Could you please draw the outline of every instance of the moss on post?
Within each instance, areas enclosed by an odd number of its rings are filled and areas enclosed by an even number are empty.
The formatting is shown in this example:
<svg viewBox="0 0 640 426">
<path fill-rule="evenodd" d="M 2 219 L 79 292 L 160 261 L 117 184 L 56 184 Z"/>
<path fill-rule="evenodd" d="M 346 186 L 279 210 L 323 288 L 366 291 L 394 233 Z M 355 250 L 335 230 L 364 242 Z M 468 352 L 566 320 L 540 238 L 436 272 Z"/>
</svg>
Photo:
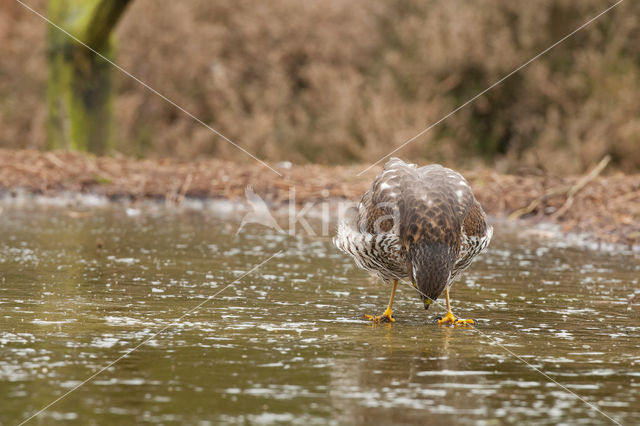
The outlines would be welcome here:
<svg viewBox="0 0 640 426">
<path fill-rule="evenodd" d="M 47 93 L 49 111 L 47 136 L 49 147 L 79 150 L 100 154 L 107 152 L 111 146 L 112 126 L 113 67 L 105 60 L 51 25 L 48 32 L 49 48 L 48 53 L 50 66 Z M 107 58 L 112 59 L 114 50 L 114 43 L 111 33 L 130 0 L 49 0 L 48 4 L 49 16 L 52 21 Z"/>
</svg>

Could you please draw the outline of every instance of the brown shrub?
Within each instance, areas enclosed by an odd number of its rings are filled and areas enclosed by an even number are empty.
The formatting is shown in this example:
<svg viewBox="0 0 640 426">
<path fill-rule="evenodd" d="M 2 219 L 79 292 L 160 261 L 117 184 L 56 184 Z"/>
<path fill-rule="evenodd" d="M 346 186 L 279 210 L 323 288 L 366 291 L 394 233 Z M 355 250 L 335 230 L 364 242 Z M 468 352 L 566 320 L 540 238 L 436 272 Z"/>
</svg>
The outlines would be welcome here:
<svg viewBox="0 0 640 426">
<path fill-rule="evenodd" d="M 543 2 L 484 0 L 479 2 L 399 0 L 380 2 L 361 0 L 296 1 L 292 0 L 219 2 L 192 0 L 165 2 L 135 0 L 116 32 L 119 40 L 118 62 L 126 69 L 257 156 L 273 161 L 338 163 L 374 161 L 466 101 L 613 3 L 600 0 Z M 631 172 L 640 168 L 640 3 L 627 1 L 397 153 L 400 157 L 468 166 L 481 160 L 508 172 L 524 165 L 541 167 L 561 174 L 582 172 L 609 152 L 620 169 Z M 11 1 L 0 4 L 0 147 L 44 147 L 46 66 L 45 28 L 41 20 Z M 244 154 L 126 76 L 120 75 L 116 109 L 119 152 L 139 156 L 246 158 Z M 44 11 L 44 0 L 32 0 L 33 7 Z"/>
</svg>

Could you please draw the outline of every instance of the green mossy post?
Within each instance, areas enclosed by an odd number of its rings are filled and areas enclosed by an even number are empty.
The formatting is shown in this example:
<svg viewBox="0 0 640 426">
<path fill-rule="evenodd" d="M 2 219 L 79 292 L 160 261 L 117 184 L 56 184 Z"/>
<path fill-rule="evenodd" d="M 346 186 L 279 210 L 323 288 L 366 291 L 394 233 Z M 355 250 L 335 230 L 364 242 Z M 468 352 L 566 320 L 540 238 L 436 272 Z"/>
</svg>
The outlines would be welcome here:
<svg viewBox="0 0 640 426">
<path fill-rule="evenodd" d="M 51 25 L 48 32 L 49 48 L 48 54 L 50 67 L 47 93 L 49 113 L 47 138 L 50 149 L 73 149 L 102 155 L 110 149 L 112 136 L 112 124 L 113 68 L 108 62 Z M 114 51 L 112 31 L 131 0 L 48 0 L 49 19 L 105 57 L 111 59 Z"/>
</svg>

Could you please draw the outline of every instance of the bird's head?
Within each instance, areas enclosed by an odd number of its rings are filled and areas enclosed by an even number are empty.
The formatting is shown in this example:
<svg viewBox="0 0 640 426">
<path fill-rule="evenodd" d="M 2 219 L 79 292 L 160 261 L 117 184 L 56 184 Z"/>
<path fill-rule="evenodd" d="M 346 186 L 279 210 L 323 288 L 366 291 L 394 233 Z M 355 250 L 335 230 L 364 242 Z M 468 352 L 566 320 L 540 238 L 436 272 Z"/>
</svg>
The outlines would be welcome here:
<svg viewBox="0 0 640 426">
<path fill-rule="evenodd" d="M 427 241 L 420 244 L 416 244 L 411 248 L 410 253 L 412 280 L 420 294 L 426 310 L 436 300 L 444 290 L 449 281 L 455 258 L 455 255 L 449 246 L 443 243 Z"/>
</svg>

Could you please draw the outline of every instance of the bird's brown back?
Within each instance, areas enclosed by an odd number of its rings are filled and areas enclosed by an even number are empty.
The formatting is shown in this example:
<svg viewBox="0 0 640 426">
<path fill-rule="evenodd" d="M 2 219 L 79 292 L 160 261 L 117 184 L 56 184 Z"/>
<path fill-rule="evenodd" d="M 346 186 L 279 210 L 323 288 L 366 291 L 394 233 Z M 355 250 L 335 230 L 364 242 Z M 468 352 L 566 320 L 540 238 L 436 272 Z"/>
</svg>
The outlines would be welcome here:
<svg viewBox="0 0 640 426">
<path fill-rule="evenodd" d="M 405 250 L 409 251 L 412 247 L 426 241 L 441 243 L 456 249 L 460 246 L 462 225 L 470 212 L 479 207 L 467 182 L 460 174 L 439 165 L 430 165 L 419 168 L 405 163 L 401 160 L 393 158 L 386 164 L 382 173 L 376 178 L 368 191 L 364 194 L 360 208 L 359 226 L 370 233 L 387 232 L 392 231 L 398 235 Z M 474 214 L 469 220 L 469 227 L 476 226 L 477 219 Z"/>
</svg>

